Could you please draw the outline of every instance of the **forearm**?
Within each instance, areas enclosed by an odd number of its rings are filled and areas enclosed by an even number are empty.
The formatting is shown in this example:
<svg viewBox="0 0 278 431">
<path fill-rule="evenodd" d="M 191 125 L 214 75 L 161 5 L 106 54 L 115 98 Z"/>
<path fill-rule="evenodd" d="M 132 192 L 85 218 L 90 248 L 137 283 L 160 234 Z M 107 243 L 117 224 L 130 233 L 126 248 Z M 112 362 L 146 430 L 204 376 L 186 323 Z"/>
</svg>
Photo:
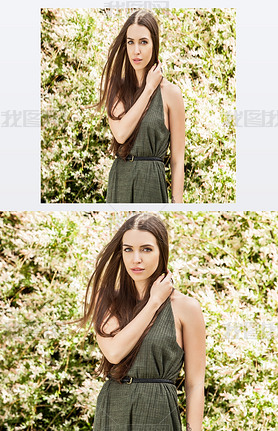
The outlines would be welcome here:
<svg viewBox="0 0 278 431">
<path fill-rule="evenodd" d="M 160 305 L 160 303 L 150 299 L 145 306 L 131 322 L 126 325 L 123 329 L 114 336 L 110 338 L 102 338 L 99 342 L 100 347 L 104 355 L 111 363 L 116 364 L 118 363 L 130 353 L 151 321 Z"/>
<path fill-rule="evenodd" d="M 204 386 L 202 383 L 201 385 L 197 385 L 186 388 L 186 422 L 187 426 L 186 431 L 201 431 L 202 429 L 203 414 L 204 406 Z"/>
<path fill-rule="evenodd" d="M 138 99 L 135 103 L 122 118 L 117 125 L 117 137 L 115 137 L 120 144 L 124 144 L 133 132 L 146 107 L 151 96 L 153 92 L 151 88 L 146 86 L 142 93 Z"/>
<path fill-rule="evenodd" d="M 172 161 L 171 166 L 171 183 L 172 201 L 175 203 L 183 203 L 184 178 L 184 165 L 183 160 L 181 161 L 173 163 Z"/>
</svg>

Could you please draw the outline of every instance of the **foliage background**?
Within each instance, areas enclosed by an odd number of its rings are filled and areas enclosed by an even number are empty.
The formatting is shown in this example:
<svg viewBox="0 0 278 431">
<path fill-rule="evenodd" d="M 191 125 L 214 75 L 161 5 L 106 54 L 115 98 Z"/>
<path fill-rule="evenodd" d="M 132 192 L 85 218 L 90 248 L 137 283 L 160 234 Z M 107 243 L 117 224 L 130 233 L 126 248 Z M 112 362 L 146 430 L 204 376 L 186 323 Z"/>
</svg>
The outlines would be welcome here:
<svg viewBox="0 0 278 431">
<path fill-rule="evenodd" d="M 91 431 L 96 399 L 103 382 L 93 376 L 100 354 L 93 332 L 88 335 L 82 348 L 82 332 L 77 332 L 75 325 L 59 325 L 58 322 L 74 319 L 81 315 L 82 304 L 88 279 L 92 272 L 96 256 L 131 212 L 53 212 L 1 212 L 0 217 L 1 246 L 0 251 L 1 324 L 0 337 L 0 431 L 43 431 Z M 207 361 L 204 430 L 211 431 L 277 430 L 278 383 L 277 379 L 278 363 L 277 353 L 278 327 L 277 315 L 278 303 L 277 269 L 278 265 L 278 212 L 251 213 L 217 212 L 161 212 L 160 216 L 168 227 L 170 238 L 170 269 L 173 273 L 176 289 L 199 300 L 204 314 L 207 330 Z M 182 386 L 183 376 L 181 371 L 179 391 L 180 410 L 184 424 L 186 405 Z"/>
<path fill-rule="evenodd" d="M 101 73 L 107 58 L 108 48 L 125 21 L 134 9 L 59 9 L 41 9 L 41 109 L 42 113 L 41 144 L 41 202 L 73 202 L 92 203 L 105 202 L 109 170 L 113 161 L 107 150 L 112 137 L 105 111 L 97 112 L 92 107 L 98 100 Z M 184 100 L 186 115 L 185 185 L 184 202 L 233 202 L 235 198 L 235 126 L 231 114 L 235 108 L 235 75 L 236 63 L 235 40 L 235 9 L 197 9 L 152 9 L 158 18 L 160 29 L 160 56 L 165 77 L 180 87 Z M 169 188 L 171 181 L 169 156 L 166 165 L 166 177 Z"/>
</svg>

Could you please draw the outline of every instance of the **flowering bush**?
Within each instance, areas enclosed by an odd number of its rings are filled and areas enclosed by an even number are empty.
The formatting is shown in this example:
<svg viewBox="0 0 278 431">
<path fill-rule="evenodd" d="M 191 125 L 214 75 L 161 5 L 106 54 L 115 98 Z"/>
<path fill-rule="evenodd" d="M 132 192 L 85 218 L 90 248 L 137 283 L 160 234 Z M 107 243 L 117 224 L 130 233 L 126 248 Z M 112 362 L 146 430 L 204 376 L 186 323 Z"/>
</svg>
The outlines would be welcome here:
<svg viewBox="0 0 278 431">
<path fill-rule="evenodd" d="M 74 325 L 64 324 L 81 316 L 86 284 L 93 269 L 96 256 L 131 212 L 106 213 L 102 212 L 57 212 L 53 213 L 33 212 L 3 212 L 0 218 L 1 245 L 0 254 L 1 320 L 0 345 L 0 384 L 1 388 L 0 409 L 0 431 L 39 430 L 92 430 L 95 402 L 103 381 L 94 373 L 101 356 L 93 331 L 86 335 Z M 211 431 L 275 430 L 277 425 L 277 368 L 277 334 L 278 330 L 277 313 L 278 302 L 277 271 L 278 255 L 277 251 L 278 213 L 164 212 L 159 214 L 168 227 L 170 239 L 170 269 L 173 273 L 176 289 L 199 300 L 204 313 L 207 329 L 207 360 L 204 429 Z M 182 382 L 185 374 L 181 371 L 179 382 L 179 405 L 184 422 L 186 405 Z"/>
<path fill-rule="evenodd" d="M 91 108 L 98 100 L 101 74 L 106 61 L 109 46 L 127 18 L 132 13 L 133 9 L 41 9 L 41 31 L 42 53 L 41 63 L 42 157 L 41 169 L 42 183 L 42 202 L 105 202 L 109 169 L 113 161 L 107 150 L 112 137 L 106 114 Z M 235 126 L 231 115 L 235 108 L 235 9 L 154 9 L 160 28 L 160 54 L 165 78 L 179 86 L 183 95 L 186 114 L 185 189 L 183 202 L 233 202 L 235 198 Z M 169 156 L 166 162 L 166 177 L 169 188 L 171 183 Z"/>
</svg>

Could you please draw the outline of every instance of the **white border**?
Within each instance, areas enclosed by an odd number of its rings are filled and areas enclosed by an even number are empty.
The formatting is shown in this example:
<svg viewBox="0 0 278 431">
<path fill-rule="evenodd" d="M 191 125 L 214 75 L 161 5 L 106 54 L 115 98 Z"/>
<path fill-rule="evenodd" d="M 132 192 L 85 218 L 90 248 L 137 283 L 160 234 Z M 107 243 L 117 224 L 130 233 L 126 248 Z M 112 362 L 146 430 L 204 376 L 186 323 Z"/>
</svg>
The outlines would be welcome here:
<svg viewBox="0 0 278 431">
<path fill-rule="evenodd" d="M 40 204 L 40 131 L 39 127 L 29 128 L 0 128 L 0 210 L 41 210 L 45 211 L 56 210 L 100 210 L 104 211 L 125 210 L 149 210 L 153 211 L 202 210 L 210 211 L 227 210 L 278 210 L 278 127 L 237 127 L 237 202 L 233 204 L 151 204 L 147 205 L 123 204 Z M 278 72 L 277 43 L 278 25 L 277 20 L 278 5 L 274 0 L 261 2 L 255 1 L 170 1 L 168 6 L 172 8 L 203 7 L 232 7 L 237 9 L 237 110 L 278 110 L 278 89 L 277 80 Z M 71 1 L 59 1 L 38 3 L 34 1 L 22 3 L 16 2 L 1 5 L 0 32 L 1 47 L 0 82 L 0 112 L 10 109 L 22 110 L 27 109 L 40 110 L 40 7 L 77 7 L 81 8 L 92 7 L 92 2 L 86 1 L 78 3 Z M 98 1 L 93 3 L 94 8 L 104 7 L 105 2 Z"/>
</svg>

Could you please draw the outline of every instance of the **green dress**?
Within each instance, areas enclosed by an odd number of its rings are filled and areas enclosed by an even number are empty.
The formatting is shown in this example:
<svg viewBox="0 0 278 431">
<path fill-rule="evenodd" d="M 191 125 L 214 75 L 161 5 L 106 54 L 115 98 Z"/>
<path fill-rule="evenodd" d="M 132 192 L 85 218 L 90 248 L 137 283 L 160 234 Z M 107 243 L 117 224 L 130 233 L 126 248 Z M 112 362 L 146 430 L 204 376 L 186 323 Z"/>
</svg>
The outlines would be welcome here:
<svg viewBox="0 0 278 431">
<path fill-rule="evenodd" d="M 181 421 L 178 407 L 176 386 L 168 383 L 140 383 L 122 384 L 112 380 L 106 380 L 98 396 L 93 431 L 181 431 Z M 168 298 L 165 307 L 158 315 L 153 325 L 145 337 L 133 364 L 126 375 L 136 378 L 158 378 L 176 380 L 183 364 L 184 352 L 177 342 L 175 325 L 170 298 Z"/>
<path fill-rule="evenodd" d="M 113 163 L 109 175 L 107 197 L 107 203 L 168 203 L 168 198 L 164 163 L 160 161 L 145 161 L 141 160 L 133 161 L 125 161 L 117 157 Z M 170 132 L 165 126 L 163 105 L 160 84 L 140 125 L 137 137 L 131 150 L 130 155 L 145 157 L 158 157 L 164 159 L 169 144 Z"/>
</svg>

